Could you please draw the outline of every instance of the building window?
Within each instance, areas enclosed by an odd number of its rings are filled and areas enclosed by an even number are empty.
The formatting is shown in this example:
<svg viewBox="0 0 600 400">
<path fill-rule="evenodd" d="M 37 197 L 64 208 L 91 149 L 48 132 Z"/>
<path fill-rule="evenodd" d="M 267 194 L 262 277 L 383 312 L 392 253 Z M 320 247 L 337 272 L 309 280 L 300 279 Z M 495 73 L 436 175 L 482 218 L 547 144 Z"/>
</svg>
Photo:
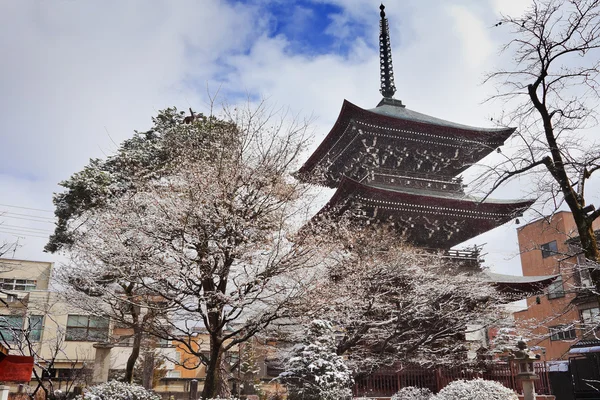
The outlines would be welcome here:
<svg viewBox="0 0 600 400">
<path fill-rule="evenodd" d="M 552 299 L 564 297 L 565 296 L 564 287 L 562 279 L 562 276 L 558 276 L 548 287 L 548 299 Z"/>
<path fill-rule="evenodd" d="M 570 325 L 557 325 L 549 328 L 550 336 L 550 340 L 554 341 L 565 340 L 571 340 L 576 339 L 577 335 L 576 336 L 576 331 L 574 327 Z"/>
<path fill-rule="evenodd" d="M 36 289 L 37 281 L 35 280 L 30 280 L 11 278 L 0 278 L 0 282 L 2 290 L 26 291 L 31 291 Z"/>
<path fill-rule="evenodd" d="M 555 241 L 551 241 L 551 242 L 543 244 L 540 246 L 542 254 L 542 257 L 545 258 L 555 255 L 558 253 L 557 242 Z"/>
<path fill-rule="evenodd" d="M 167 371 L 167 373 L 166 377 L 169 378 L 180 378 L 181 376 L 181 371 L 173 370 L 169 370 L 171 371 Z"/>
<path fill-rule="evenodd" d="M 590 268 L 589 266 L 585 265 L 580 262 L 578 262 L 576 271 L 577 273 L 576 277 L 577 276 L 579 283 L 582 288 L 589 288 L 593 287 L 593 284 L 591 279 Z"/>
<path fill-rule="evenodd" d="M 598 324 L 600 321 L 600 308 L 597 307 L 593 307 L 595 308 L 592 308 L 581 310 L 581 320 L 584 325 L 589 327 Z"/>
<path fill-rule="evenodd" d="M 43 316 L 39 315 L 30 315 L 29 318 L 29 339 L 33 342 L 39 342 L 41 339 L 43 328 Z"/>
<path fill-rule="evenodd" d="M 0 316 L 0 334 L 1 336 L 0 341 L 5 343 L 9 343 L 14 342 L 19 338 L 22 332 L 23 324 L 23 316 L 8 316 Z"/>
<path fill-rule="evenodd" d="M 75 315 L 69 315 L 68 317 L 66 331 L 66 341 L 106 341 L 108 338 L 108 332 L 109 324 L 107 319 L 95 316 Z"/>
</svg>

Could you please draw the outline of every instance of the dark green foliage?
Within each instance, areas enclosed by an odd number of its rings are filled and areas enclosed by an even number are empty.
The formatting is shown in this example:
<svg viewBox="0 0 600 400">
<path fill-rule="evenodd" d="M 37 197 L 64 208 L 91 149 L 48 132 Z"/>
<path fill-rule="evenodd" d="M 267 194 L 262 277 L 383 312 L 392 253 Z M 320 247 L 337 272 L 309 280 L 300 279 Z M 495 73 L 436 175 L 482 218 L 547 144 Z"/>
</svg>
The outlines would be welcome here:
<svg viewBox="0 0 600 400">
<path fill-rule="evenodd" d="M 81 171 L 74 174 L 66 180 L 59 183 L 66 190 L 54 195 L 55 214 L 58 220 L 54 233 L 45 247 L 46 251 L 53 253 L 72 244 L 72 234 L 78 227 L 77 220 L 86 212 L 100 209 L 114 198 L 135 190 L 135 182 L 141 178 L 156 178 L 169 171 L 169 166 L 179 158 L 181 149 L 190 148 L 198 149 L 198 157 L 211 157 L 210 147 L 230 145 L 236 139 L 230 134 L 235 131 L 232 123 L 198 114 L 193 124 L 183 125 L 183 112 L 178 112 L 174 106 L 161 111 L 153 119 L 153 127 L 145 132 L 135 132 L 132 138 L 123 142 L 116 154 L 105 159 L 91 159 L 89 164 Z"/>
</svg>

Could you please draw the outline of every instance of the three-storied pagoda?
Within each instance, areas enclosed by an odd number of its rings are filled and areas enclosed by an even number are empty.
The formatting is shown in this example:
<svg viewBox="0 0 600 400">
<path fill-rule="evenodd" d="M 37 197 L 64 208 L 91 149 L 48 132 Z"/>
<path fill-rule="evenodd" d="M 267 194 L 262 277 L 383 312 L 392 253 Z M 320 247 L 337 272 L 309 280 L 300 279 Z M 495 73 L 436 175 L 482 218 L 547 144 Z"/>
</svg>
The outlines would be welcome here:
<svg viewBox="0 0 600 400">
<path fill-rule="evenodd" d="M 407 241 L 419 247 L 447 251 L 452 247 L 509 221 L 519 215 L 532 204 L 533 200 L 506 201 L 489 199 L 484 201 L 466 194 L 459 174 L 500 146 L 514 132 L 515 128 L 477 128 L 447 121 L 410 110 L 399 100 L 393 98 L 395 91 L 388 24 L 383 5 L 381 5 L 380 37 L 381 101 L 374 109 L 363 109 L 345 100 L 336 123 L 323 141 L 298 172 L 298 177 L 304 181 L 322 184 L 338 190 L 319 214 L 338 215 L 349 211 L 353 218 L 371 223 L 383 222 L 391 225 Z"/>
</svg>

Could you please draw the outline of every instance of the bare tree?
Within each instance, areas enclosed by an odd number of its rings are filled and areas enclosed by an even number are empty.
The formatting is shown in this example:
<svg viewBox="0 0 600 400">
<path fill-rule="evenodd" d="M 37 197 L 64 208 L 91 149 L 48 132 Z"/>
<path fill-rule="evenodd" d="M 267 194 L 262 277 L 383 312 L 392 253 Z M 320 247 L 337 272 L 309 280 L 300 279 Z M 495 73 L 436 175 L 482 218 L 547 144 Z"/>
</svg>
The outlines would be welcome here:
<svg viewBox="0 0 600 400">
<path fill-rule="evenodd" d="M 66 268 L 58 269 L 57 274 L 57 281 L 63 284 L 63 290 L 62 294 L 72 307 L 82 310 L 84 314 L 100 316 L 112 321 L 115 326 L 119 328 L 118 334 L 113 329 L 113 334 L 110 340 L 128 344 L 131 338 L 131 353 L 128 358 L 125 369 L 124 381 L 129 383 L 133 382 L 136 363 L 140 355 L 148 332 L 161 314 L 157 305 L 159 297 L 150 292 L 142 285 L 131 279 L 131 275 L 138 276 L 132 270 L 140 266 L 136 263 L 131 263 L 126 266 L 118 265 L 118 261 L 111 258 L 113 252 L 95 253 L 95 259 L 85 254 L 76 255 L 75 246 L 72 250 L 73 262 Z M 123 273 L 123 269 L 127 270 L 127 274 Z M 146 342 L 153 341 L 150 337 Z"/>
<path fill-rule="evenodd" d="M 513 56 L 512 67 L 492 73 L 486 80 L 498 83 L 498 93 L 491 98 L 506 100 L 506 112 L 500 124 L 518 127 L 516 137 L 521 142 L 516 152 L 507 152 L 504 160 L 479 178 L 481 182 L 492 181 L 492 191 L 510 179 L 527 174 L 534 174 L 533 182 L 539 182 L 539 193 L 557 207 L 564 201 L 573 214 L 584 254 L 590 260 L 600 260 L 600 254 L 592 226 L 593 221 L 600 216 L 600 211 L 586 201 L 585 184 L 600 167 L 600 152 L 595 144 L 584 135 L 597 125 L 597 115 L 600 63 L 600 2 L 596 0 L 534 0 L 532 6 L 520 17 L 503 17 L 497 26 L 510 28 L 514 38 L 502 49 Z M 596 290 L 600 292 L 600 269 L 591 273 Z"/>
<path fill-rule="evenodd" d="M 11 303 L 11 312 L 0 316 L 0 343 L 9 348 L 11 352 L 20 355 L 33 357 L 34 365 L 32 381 L 36 381 L 34 389 L 28 393 L 31 399 L 35 399 L 38 392 L 42 391 L 47 399 L 61 398 L 56 396 L 55 392 L 58 388 L 52 375 L 58 359 L 63 364 L 65 359 L 69 360 L 70 366 L 70 375 L 63 380 L 64 384 L 59 386 L 64 396 L 72 392 L 75 386 L 88 383 L 90 376 L 88 366 L 77 358 L 70 358 L 65 351 L 65 332 L 54 313 L 54 308 L 59 302 L 58 297 L 48 294 L 45 302 L 33 305 L 29 304 L 27 297 L 18 300 L 15 308 L 15 303 Z M 47 327 L 52 325 L 56 327 L 56 332 L 47 338 L 42 338 L 42 325 Z M 42 324 L 42 315 L 46 322 Z"/>
</svg>

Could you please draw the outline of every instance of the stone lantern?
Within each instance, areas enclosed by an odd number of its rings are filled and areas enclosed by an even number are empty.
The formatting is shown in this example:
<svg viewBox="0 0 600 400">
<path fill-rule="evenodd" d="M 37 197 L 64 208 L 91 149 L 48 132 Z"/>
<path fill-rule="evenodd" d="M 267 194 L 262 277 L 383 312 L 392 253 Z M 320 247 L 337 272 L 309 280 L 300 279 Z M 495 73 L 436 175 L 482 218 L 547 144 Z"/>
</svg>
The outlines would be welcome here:
<svg viewBox="0 0 600 400">
<path fill-rule="evenodd" d="M 518 350 L 512 352 L 511 360 L 517 371 L 516 378 L 522 382 L 524 400 L 535 400 L 535 395 L 534 380 L 539 379 L 539 376 L 535 374 L 534 365 L 534 361 L 540 360 L 540 356 L 535 354 L 527 348 L 526 344 L 522 339 L 517 344 Z"/>
</svg>

